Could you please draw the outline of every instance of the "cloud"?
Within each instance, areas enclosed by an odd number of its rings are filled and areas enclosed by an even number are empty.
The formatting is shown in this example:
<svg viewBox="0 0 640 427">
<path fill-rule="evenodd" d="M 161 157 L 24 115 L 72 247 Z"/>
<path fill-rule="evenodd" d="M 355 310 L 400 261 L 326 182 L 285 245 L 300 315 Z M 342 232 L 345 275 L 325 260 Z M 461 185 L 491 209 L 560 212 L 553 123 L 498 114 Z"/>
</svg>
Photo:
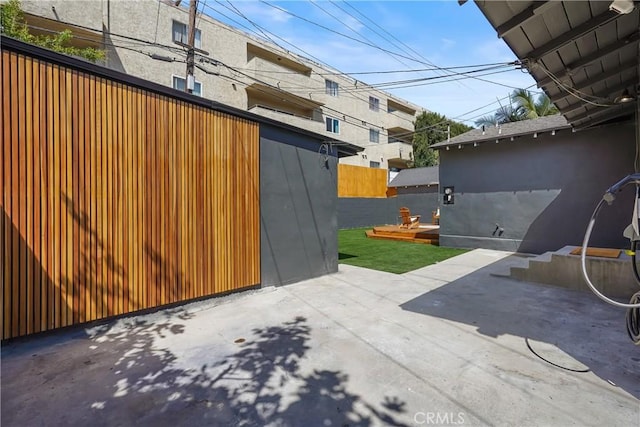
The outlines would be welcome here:
<svg viewBox="0 0 640 427">
<path fill-rule="evenodd" d="M 417 51 L 429 61 L 442 67 L 512 61 L 517 59 L 501 39 L 495 39 L 495 31 L 474 8 L 462 9 L 440 2 L 404 2 L 396 8 L 392 2 L 351 3 L 355 8 L 373 19 L 402 43 L 389 35 L 379 36 L 382 30 L 341 2 L 342 11 L 329 2 L 320 2 L 316 5 L 306 2 L 278 2 L 293 13 L 354 38 L 359 37 L 325 12 L 338 17 L 347 25 L 379 46 L 405 56 L 415 56 Z M 283 12 L 255 1 L 238 1 L 233 4 L 254 21 L 291 43 L 282 47 L 316 61 L 329 64 L 331 68 L 345 72 L 404 70 L 429 67 L 418 62 L 393 56 L 378 49 L 348 39 L 295 18 Z M 430 110 L 455 118 L 484 105 L 492 104 L 463 118 L 472 120 L 477 116 L 489 114 L 497 108 L 496 98 L 503 98 L 513 91 L 509 88 L 469 78 L 461 81 L 451 81 L 398 89 L 387 89 L 388 92 Z M 354 77 L 369 84 L 439 75 L 444 72 L 423 72 L 417 73 L 378 74 L 359 75 Z M 527 87 L 535 83 L 528 74 L 516 71 L 486 76 L 482 78 L 513 87 Z M 450 15 L 450 8 L 464 19 L 447 22 L 440 17 Z"/>
<path fill-rule="evenodd" d="M 478 46 L 471 52 L 475 58 L 487 62 L 507 62 L 515 60 L 517 58 L 503 40 L 499 39 L 494 39 L 481 42 L 475 45 Z"/>
<path fill-rule="evenodd" d="M 253 1 L 241 1 L 233 3 L 235 7 L 245 15 L 262 26 L 269 26 L 273 24 L 281 24 L 289 22 L 293 17 L 284 11 L 265 5 L 265 4 Z M 286 8 L 281 6 L 277 6 L 281 9 L 287 10 Z"/>
<path fill-rule="evenodd" d="M 344 26 L 349 28 L 355 31 L 356 32 L 360 32 L 365 26 L 362 22 L 351 16 L 346 15 L 348 16 L 342 16 L 341 19 Z"/>
<path fill-rule="evenodd" d="M 269 9 L 265 14 L 265 16 L 275 23 L 280 23 L 287 22 L 292 18 L 291 15 L 285 13 L 285 12 L 279 10 L 273 9 Z"/>
<path fill-rule="evenodd" d="M 442 45 L 441 46 L 441 50 L 448 50 L 452 48 L 456 45 L 456 41 L 454 40 L 449 39 L 445 38 L 442 38 L 441 41 Z"/>
<path fill-rule="evenodd" d="M 391 91 L 395 94 L 425 107 L 430 110 L 443 114 L 450 118 L 462 121 L 467 120 L 467 124 L 473 124 L 473 120 L 480 116 L 493 113 L 499 106 L 497 99 L 501 99 L 509 96 L 513 89 L 494 84 L 473 79 L 466 79 L 460 82 L 448 82 L 413 88 L 399 89 Z M 509 86 L 518 87 L 527 87 L 533 84 L 533 79 L 527 74 L 514 71 L 512 72 L 484 77 L 488 80 Z M 509 100 L 501 100 L 504 105 Z"/>
</svg>

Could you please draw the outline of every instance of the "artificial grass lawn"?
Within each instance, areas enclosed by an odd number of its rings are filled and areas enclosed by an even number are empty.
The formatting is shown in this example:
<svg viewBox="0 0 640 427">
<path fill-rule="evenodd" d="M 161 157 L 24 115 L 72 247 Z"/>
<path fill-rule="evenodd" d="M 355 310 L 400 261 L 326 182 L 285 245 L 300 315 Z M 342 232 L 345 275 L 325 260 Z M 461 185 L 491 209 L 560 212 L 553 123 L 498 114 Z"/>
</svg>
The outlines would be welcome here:
<svg viewBox="0 0 640 427">
<path fill-rule="evenodd" d="M 446 248 L 432 245 L 407 242 L 370 239 L 366 237 L 365 232 L 368 228 L 352 229 L 338 230 L 339 263 L 352 265 L 399 274 L 403 273 L 436 263 L 457 255 L 467 252 L 467 250 L 461 249 Z"/>
</svg>

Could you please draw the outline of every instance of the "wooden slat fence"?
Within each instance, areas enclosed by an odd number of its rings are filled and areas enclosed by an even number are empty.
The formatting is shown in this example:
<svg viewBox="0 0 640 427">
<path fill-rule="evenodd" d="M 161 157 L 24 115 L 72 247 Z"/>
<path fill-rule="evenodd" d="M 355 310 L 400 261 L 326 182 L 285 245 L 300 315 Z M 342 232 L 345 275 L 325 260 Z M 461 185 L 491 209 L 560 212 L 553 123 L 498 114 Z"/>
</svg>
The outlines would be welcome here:
<svg viewBox="0 0 640 427">
<path fill-rule="evenodd" d="M 339 164 L 338 173 L 338 197 L 387 198 L 387 170 L 342 164 Z"/>
<path fill-rule="evenodd" d="M 260 281 L 259 163 L 259 124 L 125 84 L 4 50 L 2 54 L 2 94 L 0 172 L 1 197 L 0 262 L 2 339 L 10 338 L 257 285 Z"/>
</svg>

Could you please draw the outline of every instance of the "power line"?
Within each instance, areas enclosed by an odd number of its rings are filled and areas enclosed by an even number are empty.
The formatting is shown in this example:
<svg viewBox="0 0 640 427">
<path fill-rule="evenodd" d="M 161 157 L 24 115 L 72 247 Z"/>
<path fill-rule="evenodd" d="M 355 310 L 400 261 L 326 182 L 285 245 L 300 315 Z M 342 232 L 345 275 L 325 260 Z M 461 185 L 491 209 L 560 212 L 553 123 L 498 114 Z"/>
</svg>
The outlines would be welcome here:
<svg viewBox="0 0 640 427">
<path fill-rule="evenodd" d="M 284 94 L 288 94 L 289 93 L 276 86 L 240 71 L 222 62 L 218 61 L 218 63 L 227 68 L 243 76 L 268 87 Z M 346 121 L 346 117 L 350 118 L 357 121 L 367 123 L 367 121 L 330 107 L 323 106 L 323 108 L 334 112 L 338 115 L 343 117 Z M 307 106 L 298 101 L 294 100 L 292 101 L 300 106 L 307 108 Z M 369 129 L 369 127 L 364 127 L 355 123 L 349 123 L 351 124 L 360 127 L 364 129 Z"/>
<path fill-rule="evenodd" d="M 401 136 L 406 136 L 444 124 L 448 122 L 466 121 L 470 121 L 477 118 L 489 113 L 488 111 L 477 115 L 469 119 L 463 119 L 463 117 L 493 105 L 497 103 L 500 104 L 500 101 L 506 100 L 511 98 L 510 94 L 490 103 L 474 109 L 450 119 L 446 117 L 441 121 L 423 128 L 417 129 L 412 132 L 408 132 L 404 134 L 398 134 Z M 537 85 L 534 84 L 524 89 L 527 90 Z M 492 112 L 496 111 L 501 107 L 490 111 Z"/>
<path fill-rule="evenodd" d="M 517 61 L 512 61 L 510 62 L 488 63 L 481 64 L 467 65 L 452 66 L 433 68 L 408 69 L 388 70 L 345 72 L 336 71 L 334 72 L 316 72 L 314 73 L 320 76 L 324 76 L 347 75 L 347 76 L 362 75 L 391 74 L 416 73 L 421 72 L 436 71 L 440 69 L 449 70 L 475 68 L 497 66 L 518 66 L 521 64 Z M 264 73 L 291 74 L 300 74 L 296 71 L 285 71 L 265 70 Z"/>
<path fill-rule="evenodd" d="M 160 1 L 158 1 L 158 4 L 156 16 L 156 21 L 154 38 L 154 42 L 157 42 L 158 29 L 160 12 Z"/>
<path fill-rule="evenodd" d="M 485 81 L 490 83 L 497 84 L 504 86 L 505 86 L 511 89 L 515 89 L 515 87 L 504 85 L 484 79 L 477 78 L 478 80 Z M 450 81 L 461 80 L 468 77 L 464 77 L 462 78 L 454 79 L 450 79 Z M 306 88 L 300 88 L 300 90 L 305 92 L 306 93 L 308 92 Z M 235 72 L 240 72 L 240 69 L 236 68 L 235 67 Z M 337 110 L 333 109 L 335 111 L 339 113 L 344 115 L 345 114 Z M 352 95 L 357 99 L 363 99 L 356 97 L 358 96 Z M 356 120 L 360 120 L 360 119 L 350 116 L 351 117 L 355 118 Z M 363 90 L 370 90 L 370 88 L 367 88 Z M 347 90 L 347 91 L 348 93 L 353 91 Z M 510 64 L 515 64 L 513 63 L 507 63 Z M 504 63 L 500 63 L 498 64 L 502 64 Z M 336 73 L 334 74 L 338 74 L 340 73 Z M 463 73 L 459 73 L 457 74 L 461 74 Z M 318 74 L 320 73 L 315 73 Z M 298 87 L 293 87 L 296 88 Z"/>
<path fill-rule="evenodd" d="M 268 34 L 264 32 L 260 26 L 250 19 L 245 15 L 236 7 L 228 0 L 227 1 L 227 2 L 231 8 L 235 11 L 235 13 L 246 20 L 252 25 L 270 42 L 284 50 L 284 49 L 275 42 Z M 216 0 L 216 3 L 220 4 L 221 6 L 225 7 L 230 10 L 229 8 L 223 5 L 220 1 Z"/>
<path fill-rule="evenodd" d="M 334 68 L 324 62 L 320 59 L 305 51 L 289 41 L 269 31 L 265 28 L 251 21 L 255 26 L 281 41 L 307 56 L 307 61 L 310 58 L 318 64 L 328 68 Z M 248 27 L 211 6 L 207 5 L 210 10 L 224 17 L 230 21 L 236 24 L 240 27 L 247 30 L 249 34 L 253 34 L 263 41 L 268 41 L 272 39 L 267 39 Z M 288 54 L 293 53 L 276 43 L 273 44 L 281 49 L 283 53 Z M 244 15 L 238 15 L 238 13 L 231 11 L 239 16 L 244 17 Z M 215 21 L 211 23 L 220 26 Z M 293 74 L 299 74 L 296 72 L 290 72 Z M 344 73 L 336 72 L 336 74 L 342 74 Z"/>
<path fill-rule="evenodd" d="M 313 56 L 282 38 L 272 33 L 256 24 L 251 21 L 253 25 L 262 30 L 266 31 L 266 32 L 292 46 L 298 50 L 312 57 Z M 368 100 L 360 97 L 352 93 L 352 89 L 345 88 L 344 91 L 355 99 L 364 102 L 368 102 Z M 400 119 L 413 122 L 402 116 L 395 113 L 391 113 Z M 346 78 L 352 79 L 343 73 L 335 72 L 334 75 L 340 75 Z M 276 46 L 283 50 L 283 51 L 288 54 L 291 53 L 282 47 L 276 44 Z M 324 64 L 327 68 L 332 68 L 330 65 Z M 215 12 L 220 13 L 215 9 L 211 7 L 209 8 L 215 11 Z M 321 60 L 314 58 L 318 60 L 320 64 L 323 64 Z M 304 92 L 306 93 L 309 91 L 304 88 Z M 242 13 L 241 16 L 247 19 Z M 353 81 L 357 83 L 357 79 Z M 254 71 L 253 69 L 249 71 Z M 215 22 L 212 23 L 215 25 Z M 245 28 L 247 27 L 242 26 Z M 304 58 L 307 60 L 309 59 Z M 225 16 L 227 15 L 222 15 Z M 236 22 L 238 21 L 233 21 Z"/>
<path fill-rule="evenodd" d="M 313 25 L 340 36 L 356 42 L 395 56 L 400 57 L 416 62 L 423 64 L 430 65 L 434 65 L 416 59 L 405 55 L 403 55 L 375 45 L 368 42 L 357 39 L 348 35 L 332 29 L 328 27 L 308 19 L 275 5 L 270 4 L 264 0 L 258 0 L 262 3 L 270 7 L 290 15 L 296 18 Z"/>
<path fill-rule="evenodd" d="M 353 41 L 357 42 L 393 55 L 414 61 L 419 63 L 437 67 L 433 63 L 417 60 L 417 59 L 388 50 L 367 42 L 365 42 L 320 24 L 303 17 L 280 7 L 269 3 L 264 0 L 258 0 L 262 3 L 270 7 L 290 15 L 296 18 L 330 32 L 341 36 Z M 499 83 L 489 81 L 477 78 L 478 80 L 503 86 L 507 86 Z M 456 81 L 454 78 L 452 81 Z"/>
<path fill-rule="evenodd" d="M 107 31 L 99 30 L 92 28 L 75 24 L 67 23 L 69 25 L 94 31 L 108 34 L 128 40 L 136 44 L 151 47 L 166 49 L 175 52 L 184 53 L 184 49 L 182 49 L 157 43 Z M 368 123 L 366 121 L 351 115 L 332 108 L 327 107 L 327 110 L 333 111 L 339 116 L 345 117 L 345 122 L 347 117 L 361 123 Z M 138 52 L 152 57 L 152 54 L 121 45 L 111 44 L 111 45 Z M 346 122 L 352 125 L 365 129 L 369 129 L 371 128 L 362 126 L 357 123 L 352 123 Z M 252 78 L 232 67 L 228 67 L 238 73 L 243 74 L 245 77 Z M 258 79 L 254 79 L 262 84 L 266 84 Z M 175 61 L 183 62 L 175 58 L 170 58 Z M 211 6 L 204 4 L 203 9 Z M 274 88 L 276 87 L 267 83 L 268 86 Z M 463 117 L 470 113 L 466 113 L 459 117 Z M 109 45 L 108 43 L 100 42 L 105 45 Z M 492 105 L 496 102 L 493 102 L 488 105 Z M 479 109 L 486 108 L 481 106 Z M 513 89 L 514 87 L 506 86 Z M 460 77 L 464 79 L 468 77 Z M 353 95 L 356 99 L 360 99 Z M 241 82 L 243 84 L 247 83 Z"/>
<path fill-rule="evenodd" d="M 147 47 L 150 46 L 168 50 L 174 52 L 185 53 L 185 49 L 176 46 L 166 45 L 121 34 L 101 29 L 85 26 L 79 24 L 63 21 L 55 20 L 44 17 L 39 17 L 45 20 L 53 22 L 57 24 L 61 24 L 88 30 L 98 33 L 114 36 L 135 42 L 138 42 L 138 45 Z M 55 31 L 47 29 L 48 31 L 55 32 Z M 92 39 L 86 39 L 89 40 L 96 42 Z M 74 37 L 79 37 L 75 34 Z M 99 42 L 105 44 L 104 42 Z"/>
<path fill-rule="evenodd" d="M 446 117 L 441 121 L 430 126 L 403 133 L 391 135 L 387 134 L 388 137 L 397 138 L 403 138 L 440 125 L 458 121 L 466 122 L 482 116 L 488 112 L 481 113 L 468 119 L 462 119 L 468 115 L 510 98 L 510 94 L 490 103 L 461 114 L 453 118 Z M 370 130 L 372 128 L 360 124 L 346 121 L 346 117 L 359 121 L 360 119 L 354 116 L 348 115 L 329 107 L 324 107 L 335 112 L 345 118 L 345 122 L 353 126 L 366 130 Z M 239 74 L 256 81 L 269 87 L 281 91 L 281 89 L 234 69 L 223 63 L 219 62 L 223 66 L 235 71 Z M 209 72 L 209 74 L 219 75 L 220 77 L 229 79 L 238 83 L 248 86 L 246 82 L 231 77 Z M 371 146 L 378 146 L 368 140 L 352 140 L 351 142 L 361 146 L 371 142 Z M 269 94 L 269 93 L 256 87 L 256 90 Z M 536 85 L 535 84 L 524 89 L 528 90 Z M 365 120 L 360 123 L 367 123 Z M 492 111 L 497 111 L 497 109 L 493 109 Z M 303 104 L 297 104 L 303 106 Z"/>
<path fill-rule="evenodd" d="M 376 22 L 368 17 L 363 13 L 350 4 L 345 0 L 344 3 L 349 7 L 380 29 L 394 40 L 398 42 L 403 46 L 407 48 L 406 50 L 400 47 L 401 50 L 407 53 L 411 52 L 417 55 L 417 57 L 422 58 L 426 63 L 435 67 L 440 68 L 433 63 L 420 53 L 400 40 L 391 33 L 381 26 Z M 391 44 L 397 47 L 399 46 L 388 39 L 386 37 L 385 40 L 390 41 Z M 443 74 L 447 75 L 446 71 L 442 69 L 440 70 L 445 71 Z"/>
<path fill-rule="evenodd" d="M 403 80 L 390 81 L 370 84 L 366 85 L 377 89 L 397 86 L 398 87 L 409 87 L 418 86 L 412 83 L 427 82 L 441 79 L 445 82 L 453 81 L 453 76 L 472 78 L 471 74 L 478 73 L 487 73 L 479 75 L 489 75 L 501 72 L 514 71 L 513 69 L 503 70 L 489 73 L 487 71 L 495 70 L 500 68 L 504 68 L 504 65 L 499 67 L 490 67 L 462 73 L 455 73 L 451 76 L 435 76 Z M 407 86 L 399 86 L 401 85 L 409 85 Z M 441 84 L 441 81 L 436 82 Z"/>
<path fill-rule="evenodd" d="M 478 76 L 467 76 L 474 79 L 492 84 L 494 84 L 512 89 L 517 89 L 516 87 L 505 85 L 501 83 L 491 81 L 491 80 L 484 79 Z M 268 6 L 282 11 L 303 20 L 311 22 L 305 18 L 300 17 L 285 10 L 276 6 L 271 5 L 261 0 L 264 3 Z M 351 96 L 364 102 L 368 102 L 368 100 L 363 99 L 356 96 L 355 93 L 356 90 L 352 89 L 347 89 L 343 89 Z M 415 86 L 427 85 L 423 83 L 421 84 L 409 84 L 402 86 L 395 87 L 398 88 L 416 87 Z M 370 88 L 364 88 L 357 91 L 367 91 L 371 89 L 376 89 L 375 85 L 366 85 Z M 468 77 L 462 78 L 452 78 L 448 80 L 441 80 L 444 81 L 458 81 L 463 80 Z M 442 67 L 435 66 L 436 65 L 429 62 L 429 66 L 430 65 L 434 66 L 438 71 L 442 69 Z M 462 73 L 456 73 L 450 72 L 450 74 L 456 75 L 460 75 Z M 307 90 L 301 88 L 301 91 L 308 92 Z M 245 15 L 240 13 L 240 15 L 247 19 Z M 344 73 L 335 73 L 343 76 L 344 76 Z M 253 25 L 259 27 L 259 26 L 251 21 Z M 282 47 L 276 44 L 276 46 L 282 49 Z M 264 32 L 261 26 L 261 33 L 262 31 L 264 35 Z M 320 93 L 320 91 L 314 91 L 316 93 Z M 407 120 L 404 117 L 402 118 Z M 387 30 L 382 29 L 385 31 Z M 343 33 L 338 33 L 341 34 Z M 512 63 L 515 64 L 517 63 Z M 400 117 L 402 116 L 397 116 Z"/>
<path fill-rule="evenodd" d="M 207 0 L 205 0 L 201 3 L 202 7 L 197 13 L 197 20 L 196 27 L 198 27 L 200 23 L 202 16 L 204 13 L 204 9 L 206 6 Z"/>
<path fill-rule="evenodd" d="M 345 27 L 347 28 L 364 40 L 379 49 L 383 50 L 380 46 L 376 45 L 373 41 L 361 34 L 350 26 L 345 23 L 341 19 L 330 13 L 316 2 L 311 2 L 311 4 L 318 8 L 326 14 L 334 19 Z M 408 67 L 409 65 L 398 58 L 394 55 L 387 53 L 392 58 L 397 61 L 401 64 Z M 335 6 L 332 2 L 331 4 Z"/>
<path fill-rule="evenodd" d="M 238 28 L 241 28 L 246 30 L 248 35 L 252 33 L 260 38 L 261 38 L 255 31 L 238 21 L 222 12 L 210 5 L 206 4 L 205 7 L 206 7 L 217 14 L 222 16 L 228 20 L 228 21 L 232 22 L 237 25 Z M 207 15 L 210 16 L 212 15 Z M 233 30 L 228 30 L 231 31 Z"/>
<path fill-rule="evenodd" d="M 97 41 L 94 39 L 77 35 L 72 35 L 73 39 L 83 40 L 97 43 L 103 46 L 110 46 L 119 48 L 139 53 L 150 57 L 156 59 L 163 60 L 167 62 L 185 62 L 185 60 L 176 58 L 165 57 L 133 48 L 130 46 L 123 45 L 101 41 Z M 55 34 L 61 34 L 63 31 L 58 31 L 47 28 L 31 25 L 27 25 L 28 28 L 44 32 Z"/>
<path fill-rule="evenodd" d="M 411 79 L 391 81 L 367 84 L 364 88 L 358 89 L 350 89 L 350 91 L 369 91 L 372 89 L 379 90 L 380 88 L 397 86 L 402 87 L 411 87 L 416 85 L 402 86 L 398 86 L 413 83 L 445 79 L 444 82 L 452 81 L 454 79 L 449 79 L 450 76 L 433 76 L 429 77 Z M 454 76 L 458 76 L 471 77 L 470 74 L 481 73 L 485 73 L 479 75 L 485 75 L 496 74 L 494 73 L 486 73 L 484 72 L 502 69 L 510 66 L 508 65 L 498 65 L 460 73 L 455 71 Z M 319 88 L 316 90 L 309 91 L 307 87 L 299 86 L 293 86 L 290 88 L 298 88 L 306 93 L 324 93 L 324 89 Z M 236 68 L 245 70 L 259 72 L 266 75 L 275 74 L 280 74 L 276 72 L 265 70 L 264 71 L 242 68 Z M 499 71 L 501 72 L 514 71 L 513 69 Z M 282 73 L 287 75 L 290 73 Z M 319 75 L 321 73 L 314 73 Z"/>
</svg>

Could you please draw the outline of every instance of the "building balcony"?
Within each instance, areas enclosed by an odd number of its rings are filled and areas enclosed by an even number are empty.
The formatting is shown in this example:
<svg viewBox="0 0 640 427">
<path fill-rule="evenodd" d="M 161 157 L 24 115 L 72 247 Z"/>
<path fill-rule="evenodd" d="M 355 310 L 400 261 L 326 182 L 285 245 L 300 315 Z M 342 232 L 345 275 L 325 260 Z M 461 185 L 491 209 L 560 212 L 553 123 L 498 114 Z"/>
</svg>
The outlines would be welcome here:
<svg viewBox="0 0 640 427">
<path fill-rule="evenodd" d="M 413 161 L 413 149 L 412 144 L 401 142 L 394 142 L 386 145 L 385 153 L 388 163 L 388 167 L 391 168 L 406 169 L 409 165 L 409 163 Z"/>
<path fill-rule="evenodd" d="M 53 36 L 66 30 L 70 31 L 73 37 L 67 42 L 68 46 L 82 49 L 87 48 L 104 49 L 103 33 L 79 27 L 69 24 L 31 14 L 25 13 L 24 16 L 25 21 L 29 27 L 29 31 L 32 35 L 41 36 Z"/>
<path fill-rule="evenodd" d="M 391 127 L 387 128 L 388 138 L 388 143 L 402 143 L 411 145 L 413 140 L 414 128 L 406 126 L 399 127 L 401 126 Z"/>
<path fill-rule="evenodd" d="M 290 111 L 282 110 L 275 107 L 257 104 L 254 104 L 248 108 L 248 111 L 274 120 L 321 134 L 324 133 L 325 125 L 321 117 L 319 121 L 310 117 L 298 115 Z"/>
<path fill-rule="evenodd" d="M 389 128 L 397 127 L 401 128 L 405 128 L 409 127 L 413 131 L 413 122 L 415 119 L 416 110 L 409 106 L 395 101 L 391 99 L 387 99 L 387 114 L 388 116 L 386 120 Z"/>
<path fill-rule="evenodd" d="M 411 144 L 400 142 L 392 142 L 394 143 L 367 146 L 365 153 L 367 156 L 368 160 L 379 161 L 382 166 L 386 163 L 388 168 L 406 169 L 413 160 L 413 150 Z"/>
<path fill-rule="evenodd" d="M 255 83 L 246 87 L 247 97 L 247 109 L 251 109 L 255 106 L 260 106 L 274 111 L 315 121 L 322 121 L 322 115 L 320 110 L 323 104 L 306 98 L 301 97 L 287 91 L 279 89 L 275 87 L 259 83 Z"/>
<path fill-rule="evenodd" d="M 279 87 L 286 91 L 294 93 L 307 93 L 311 91 L 317 92 L 320 89 L 324 89 L 324 87 L 314 88 L 314 83 L 317 87 L 318 83 L 310 78 L 310 76 L 303 71 L 297 70 L 292 70 L 288 67 L 282 65 L 260 57 L 254 56 L 248 62 L 246 68 L 250 69 L 245 73 L 257 80 L 264 82 L 268 85 Z"/>
</svg>

